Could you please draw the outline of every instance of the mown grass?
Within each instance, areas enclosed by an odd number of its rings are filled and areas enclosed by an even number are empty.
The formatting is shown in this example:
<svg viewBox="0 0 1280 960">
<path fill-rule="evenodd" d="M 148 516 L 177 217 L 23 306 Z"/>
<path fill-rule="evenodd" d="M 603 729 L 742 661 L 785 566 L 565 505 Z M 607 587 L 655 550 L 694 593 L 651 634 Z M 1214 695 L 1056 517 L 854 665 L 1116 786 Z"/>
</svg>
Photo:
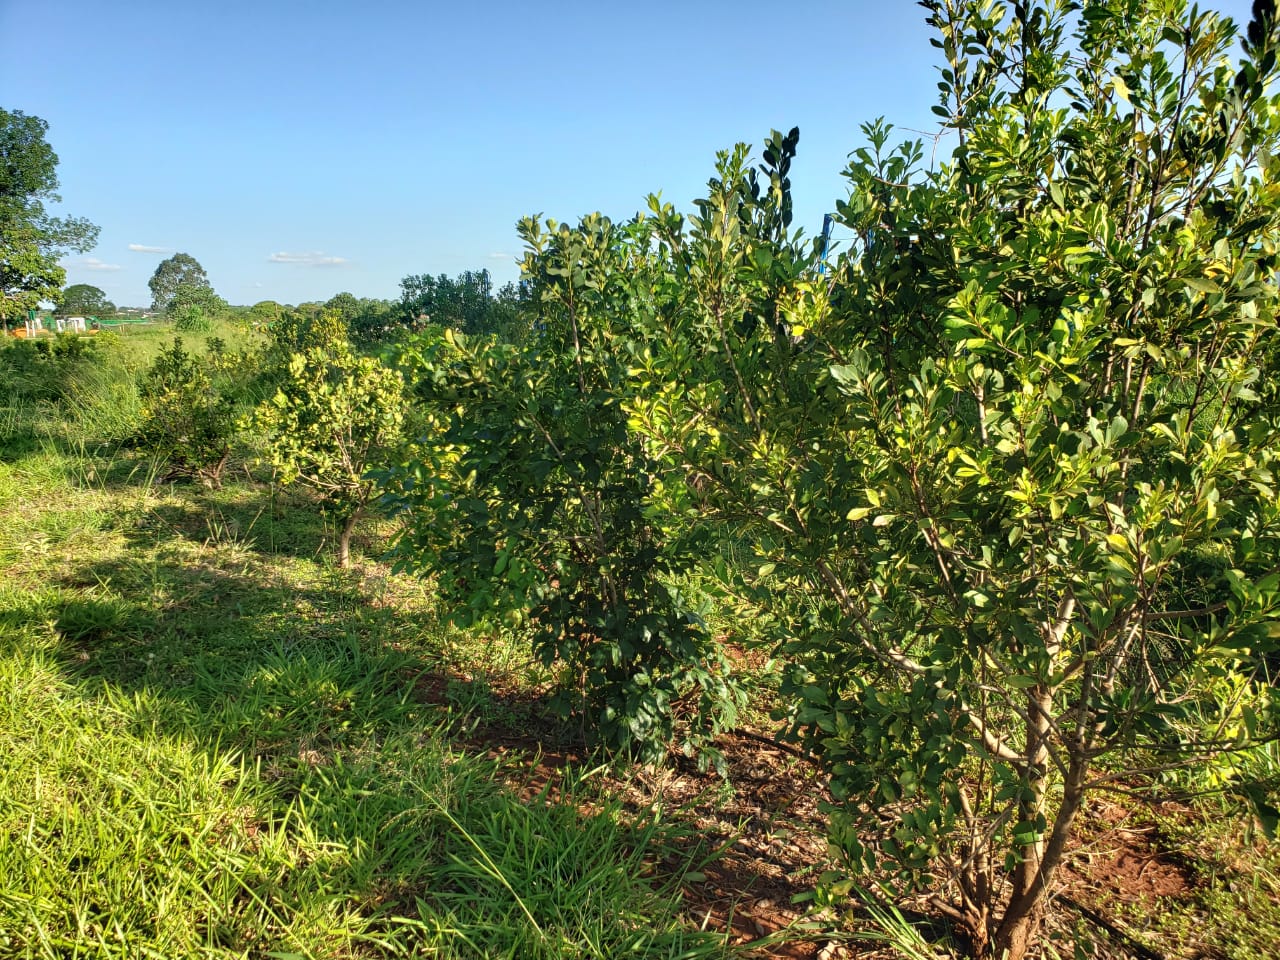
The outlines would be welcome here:
<svg viewBox="0 0 1280 960">
<path fill-rule="evenodd" d="M 66 432 L 11 430 L 0 465 L 0 929 L 0 957 L 700 957 L 726 954 L 724 936 L 698 930 L 680 915 L 681 831 L 655 811 L 631 815 L 601 792 L 591 771 L 567 772 L 553 793 L 521 783 L 520 767 L 455 738 L 465 694 L 434 702 L 418 693 L 419 676 L 460 674 L 460 662 L 480 657 L 523 670 L 518 653 L 495 650 L 501 639 L 460 633 L 442 622 L 427 585 L 391 577 L 375 562 L 342 572 L 327 561 L 324 522 L 309 506 L 242 472 L 220 490 L 154 485 L 155 469 L 118 448 L 65 442 L 101 428 L 73 422 Z M 385 531 L 373 527 L 362 545 L 373 556 Z"/>
</svg>

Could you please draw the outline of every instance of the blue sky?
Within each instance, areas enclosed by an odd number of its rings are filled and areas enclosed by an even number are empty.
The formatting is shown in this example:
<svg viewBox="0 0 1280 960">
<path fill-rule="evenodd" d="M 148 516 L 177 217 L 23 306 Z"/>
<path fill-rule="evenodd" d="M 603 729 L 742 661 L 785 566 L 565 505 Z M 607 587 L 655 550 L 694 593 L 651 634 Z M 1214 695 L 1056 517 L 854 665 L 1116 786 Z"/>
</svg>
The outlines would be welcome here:
<svg viewBox="0 0 1280 960">
<path fill-rule="evenodd" d="M 216 290 L 233 303 L 323 301 L 339 291 L 394 299 L 406 274 L 488 268 L 499 282 L 517 278 L 515 220 L 533 212 L 571 221 L 594 209 L 624 220 L 654 191 L 687 210 L 711 173 L 716 151 L 798 125 L 802 136 L 793 175 L 797 223 L 814 233 L 843 190 L 840 173 L 865 121 L 882 114 L 899 127 L 932 129 L 937 64 L 920 8 L 909 0 L 788 3 L 740 1 L 455 3 L 260 0 L 199 3 L 143 0 L 0 0 L 0 103 L 49 121 L 49 140 L 60 157 L 62 212 L 87 217 L 102 228 L 96 250 L 66 259 L 69 283 L 92 283 L 120 305 L 148 304 L 147 281 L 162 258 L 181 250 L 200 260 Z M 1249 0 L 1219 0 L 1207 5 L 1244 21 Z"/>
</svg>

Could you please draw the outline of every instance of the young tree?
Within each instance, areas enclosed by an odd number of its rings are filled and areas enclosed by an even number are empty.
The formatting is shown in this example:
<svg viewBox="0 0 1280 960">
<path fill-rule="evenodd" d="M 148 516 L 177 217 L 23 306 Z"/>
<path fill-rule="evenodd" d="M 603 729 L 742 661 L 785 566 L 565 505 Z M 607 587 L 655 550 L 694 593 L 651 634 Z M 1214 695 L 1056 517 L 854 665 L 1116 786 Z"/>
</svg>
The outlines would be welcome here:
<svg viewBox="0 0 1280 960">
<path fill-rule="evenodd" d="M 176 253 L 158 265 L 148 283 L 153 298 L 152 309 L 156 311 L 167 312 L 177 296 L 180 288 L 186 287 L 190 292 L 197 289 L 212 290 L 204 269 L 195 258 L 185 253 Z"/>
<path fill-rule="evenodd" d="M 196 332 L 209 330 L 213 320 L 226 315 L 230 309 L 229 305 L 208 286 L 184 281 L 176 288 L 165 312 L 179 330 Z"/>
<path fill-rule="evenodd" d="M 169 465 L 168 479 L 197 478 L 218 487 L 229 457 L 235 426 L 235 412 L 233 402 L 219 390 L 213 375 L 217 358 L 199 357 L 184 349 L 182 338 L 175 337 L 170 347 L 161 351 L 142 380 L 141 389 L 143 404 L 140 440 Z"/>
<path fill-rule="evenodd" d="M 336 315 L 340 319 L 353 340 L 364 341 L 381 339 L 397 327 L 395 304 L 389 301 L 367 298 L 357 298 L 352 294 L 343 292 L 330 299 L 324 306 L 326 312 Z"/>
<path fill-rule="evenodd" d="M 798 134 L 772 135 L 756 168 L 743 147 L 722 154 L 708 195 L 687 220 L 654 199 L 648 216 L 615 231 L 588 217 L 578 228 L 524 229 L 545 322 L 569 342 L 563 374 L 585 392 L 603 358 L 615 358 L 599 410 L 624 409 L 628 433 L 590 438 L 592 477 L 623 448 L 663 497 L 645 506 L 659 532 L 689 511 L 760 554 L 752 569 L 719 563 L 722 574 L 776 615 L 789 729 L 829 770 L 833 840 L 853 868 L 895 865 L 914 883 L 950 877 L 937 902 L 966 930 L 975 954 L 1022 958 L 1036 939 L 1079 814 L 1093 792 L 1153 785 L 1162 773 L 1218 762 L 1280 733 L 1267 659 L 1280 647 L 1280 529 L 1276 274 L 1280 245 L 1280 102 L 1273 93 L 1278 37 L 1274 3 L 1258 0 L 1238 64 L 1227 58 L 1235 27 L 1180 0 L 1013 3 L 931 0 L 925 4 L 945 58 L 939 112 L 958 139 L 950 159 L 927 170 L 919 142 L 889 149 L 889 127 L 872 123 L 847 172 L 852 192 L 836 209 L 856 241 L 819 277 L 814 256 L 791 232 L 789 169 Z M 516 463 L 479 428 L 460 450 L 485 490 L 476 528 L 548 494 L 561 438 L 538 453 L 528 436 L 502 441 L 549 465 L 503 508 L 502 473 Z M 479 391 L 471 411 L 498 395 L 473 373 Z M 492 576 L 474 589 L 477 604 L 493 598 Z"/>
<path fill-rule="evenodd" d="M 334 511 L 339 525 L 337 556 L 340 567 L 349 565 L 351 536 L 378 487 L 368 476 L 369 469 L 387 464 L 401 439 L 404 414 L 403 384 L 399 373 L 373 358 L 358 356 L 344 339 L 333 337 L 317 345 L 303 345 L 299 351 L 288 356 L 277 394 L 258 408 L 255 424 L 266 433 L 268 456 L 283 483 L 300 483 L 317 492 Z"/>
<path fill-rule="evenodd" d="M 1092 792 L 1154 783 L 1160 773 L 1205 764 L 1277 735 L 1278 712 L 1265 669 L 1280 640 L 1280 511 L 1275 484 L 1280 426 L 1263 390 L 1277 376 L 1276 271 L 1280 242 L 1280 109 L 1273 94 L 1278 31 L 1272 2 L 1256 2 L 1240 64 L 1228 65 L 1234 27 L 1182 2 L 1000 3 L 930 0 L 925 4 L 946 60 L 939 111 L 959 139 L 950 161 L 926 171 L 919 142 L 888 150 L 888 127 L 874 123 L 848 169 L 852 194 L 837 210 L 857 241 L 819 282 L 772 227 L 786 222 L 784 142 L 765 149 L 766 191 L 728 154 L 689 229 L 655 205 L 660 243 L 674 265 L 669 336 L 649 342 L 634 367 L 649 387 L 628 400 L 634 422 L 695 484 L 707 518 L 719 517 L 758 544 L 763 573 L 739 575 L 785 623 L 791 730 L 831 771 L 833 838 L 854 867 L 894 864 L 918 882 L 943 872 L 954 884 L 939 904 L 965 928 L 975 954 L 1022 958 L 1036 938 L 1079 814 Z"/>
<path fill-rule="evenodd" d="M 57 262 L 64 252 L 87 252 L 96 244 L 98 228 L 84 219 L 51 217 L 45 210 L 45 201 L 58 202 L 57 157 L 45 139 L 48 126 L 45 120 L 16 111 L 0 110 L 0 323 L 5 323 L 36 307 L 41 300 L 56 300 L 65 280 L 65 271 Z"/>
</svg>

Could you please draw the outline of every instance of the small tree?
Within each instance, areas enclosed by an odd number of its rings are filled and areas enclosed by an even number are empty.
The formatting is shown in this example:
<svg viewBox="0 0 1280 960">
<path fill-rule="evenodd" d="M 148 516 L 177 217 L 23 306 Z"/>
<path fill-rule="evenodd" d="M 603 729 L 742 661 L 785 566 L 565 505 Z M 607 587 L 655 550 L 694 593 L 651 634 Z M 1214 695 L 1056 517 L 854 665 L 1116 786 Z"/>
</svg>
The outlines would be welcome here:
<svg viewBox="0 0 1280 960">
<path fill-rule="evenodd" d="M 187 332 L 205 332 L 211 329 L 214 320 L 227 315 L 229 308 L 228 304 L 208 286 L 196 283 L 184 282 L 177 285 L 165 313 L 174 323 L 175 328 Z"/>
<path fill-rule="evenodd" d="M 536 310 L 528 284 L 507 284 L 495 292 L 488 270 L 464 271 L 455 278 L 425 274 L 407 276 L 401 282 L 402 296 L 392 315 L 375 315 L 352 325 L 375 334 L 390 332 L 394 328 L 411 331 L 421 329 L 427 324 L 454 329 L 469 335 L 491 335 L 508 342 L 517 342 L 525 335 Z"/>
<path fill-rule="evenodd" d="M 303 353 L 314 348 L 323 351 L 336 351 L 348 344 L 348 334 L 346 322 L 338 312 L 319 308 L 315 310 L 283 310 L 270 325 L 270 333 L 277 355 L 285 362 L 294 354 Z"/>
<path fill-rule="evenodd" d="M 175 338 L 170 347 L 162 350 L 142 380 L 141 389 L 143 403 L 140 441 L 169 464 L 169 478 L 194 477 L 216 486 L 220 481 L 228 459 L 235 426 L 234 404 L 216 388 L 208 359 L 195 356 L 184 349 L 182 338 Z"/>
<path fill-rule="evenodd" d="M 948 877 L 936 900 L 966 931 L 975 954 L 1022 958 L 1036 938 L 1079 814 L 1093 791 L 1150 785 L 1164 772 L 1207 765 L 1276 735 L 1280 720 L 1265 668 L 1280 636 L 1280 510 L 1275 483 L 1280 432 L 1275 413 L 1277 261 L 1280 245 L 1280 109 L 1273 95 L 1278 33 L 1273 3 L 1256 2 L 1239 65 L 1226 60 L 1233 26 L 1180 2 L 1002 3 L 931 0 L 925 3 L 946 59 L 939 112 L 960 139 L 951 161 L 923 171 L 921 143 L 888 149 L 889 128 L 874 123 L 848 169 L 852 192 L 837 210 L 856 241 L 819 283 L 770 225 L 786 222 L 785 145 L 774 138 L 764 153 L 768 191 L 727 154 L 687 236 L 672 217 L 655 238 L 672 261 L 671 338 L 654 340 L 634 364 L 650 389 L 632 394 L 633 423 L 698 482 L 705 514 L 751 532 L 762 566 L 737 576 L 781 615 L 791 730 L 831 771 L 833 840 L 854 868 L 894 865 L 914 884 Z"/>
<path fill-rule="evenodd" d="M 378 487 L 367 475 L 370 468 L 386 464 L 402 435 L 404 397 L 401 376 L 374 358 L 358 356 L 346 341 L 338 338 L 287 357 L 276 395 L 258 407 L 255 424 L 265 432 L 269 459 L 284 483 L 300 483 L 318 492 L 337 517 L 339 528 L 337 555 L 340 567 L 349 565 L 351 536 Z"/>
<path fill-rule="evenodd" d="M 715 761 L 709 738 L 734 721 L 743 699 L 716 641 L 676 582 L 705 555 L 703 538 L 667 515 L 653 457 L 628 433 L 627 418 L 616 391 L 627 356 L 602 316 L 587 320 L 604 299 L 553 280 L 591 244 L 606 257 L 618 227 L 595 215 L 579 230 L 545 232 L 532 220 L 521 225 L 541 254 L 530 261 L 538 270 L 546 337 L 522 349 L 449 330 L 428 331 L 405 344 L 402 359 L 424 421 L 412 458 L 385 476 L 389 497 L 406 520 L 396 547 L 397 567 L 433 574 L 442 598 L 455 604 L 454 617 L 463 623 L 497 620 L 527 624 L 534 653 L 558 674 L 559 687 L 551 704 L 565 715 L 579 715 L 602 742 L 650 760 L 660 758 L 674 745 Z"/>
<path fill-rule="evenodd" d="M 269 327 L 280 319 L 287 309 L 275 301 L 265 300 L 254 304 L 248 310 L 245 316 L 251 327 Z"/>
<path fill-rule="evenodd" d="M 906 883 L 935 886 L 936 902 L 968 935 L 974 954 L 1022 958 L 1036 939 L 1081 810 L 1097 789 L 1137 789 L 1176 769 L 1229 769 L 1229 757 L 1280 733 L 1267 659 L 1280 646 L 1280 432 L 1275 399 L 1280 202 L 1280 105 L 1273 93 L 1279 39 L 1273 2 L 1256 2 L 1239 64 L 1227 60 L 1234 26 L 1182 3 L 926 1 L 945 58 L 938 111 L 959 140 L 949 161 L 925 170 L 920 142 L 890 149 L 888 127 L 872 123 L 847 172 L 852 190 L 836 211 L 856 239 L 823 277 L 790 228 L 789 169 L 798 135 L 772 135 L 756 168 L 743 147 L 722 154 L 708 195 L 688 221 L 655 199 L 649 216 L 607 235 L 588 222 L 551 248 L 533 234 L 526 274 L 545 274 L 570 340 L 591 358 L 623 356 L 610 383 L 647 472 L 680 505 L 759 554 L 750 568 L 719 561 L 720 574 L 773 610 L 787 672 L 780 718 L 830 773 L 832 838 L 852 869 L 895 866 Z"/>
</svg>

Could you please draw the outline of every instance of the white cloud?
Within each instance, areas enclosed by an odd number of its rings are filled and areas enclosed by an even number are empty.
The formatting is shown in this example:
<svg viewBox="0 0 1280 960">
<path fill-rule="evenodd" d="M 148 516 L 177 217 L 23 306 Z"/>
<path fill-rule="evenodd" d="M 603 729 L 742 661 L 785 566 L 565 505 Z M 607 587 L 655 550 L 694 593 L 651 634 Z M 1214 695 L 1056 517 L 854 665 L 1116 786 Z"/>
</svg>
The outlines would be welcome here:
<svg viewBox="0 0 1280 960">
<path fill-rule="evenodd" d="M 135 243 L 129 243 L 128 250 L 135 252 L 155 254 L 158 253 L 167 253 L 172 252 L 169 248 Z"/>
<path fill-rule="evenodd" d="M 282 252 L 273 253 L 267 258 L 269 262 L 317 267 L 340 267 L 349 265 L 351 261 L 342 257 L 325 255 L 322 251 L 298 253 Z"/>
<path fill-rule="evenodd" d="M 121 265 L 115 264 L 107 263 L 95 257 L 86 257 L 79 261 L 79 265 L 89 270 L 100 271 L 117 271 L 122 269 Z"/>
</svg>

